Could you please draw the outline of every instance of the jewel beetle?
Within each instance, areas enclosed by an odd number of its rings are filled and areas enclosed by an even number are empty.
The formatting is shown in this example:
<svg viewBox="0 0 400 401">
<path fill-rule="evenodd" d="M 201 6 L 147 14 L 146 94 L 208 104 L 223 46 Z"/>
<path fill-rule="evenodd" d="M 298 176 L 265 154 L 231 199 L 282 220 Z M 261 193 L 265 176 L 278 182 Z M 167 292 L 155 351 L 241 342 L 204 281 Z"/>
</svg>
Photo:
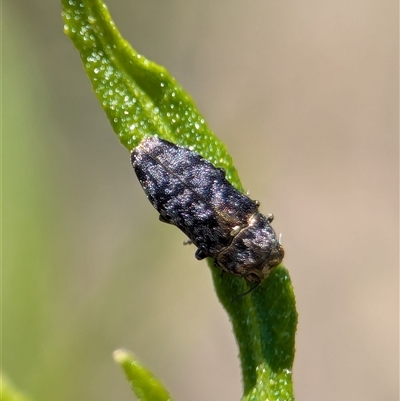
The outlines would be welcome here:
<svg viewBox="0 0 400 401">
<path fill-rule="evenodd" d="M 208 257 L 213 258 L 216 266 L 233 275 L 245 278 L 249 282 L 258 285 L 266 278 L 271 270 L 282 262 L 284 251 L 270 223 L 274 220 L 272 215 L 265 216 L 259 212 L 259 202 L 251 199 L 233 187 L 226 179 L 224 170 L 215 167 L 200 155 L 190 150 L 154 136 L 144 138 L 131 154 L 131 164 L 148 199 L 159 213 L 159 220 L 174 225 L 182 231 L 197 248 L 194 256 L 199 260 Z"/>
</svg>

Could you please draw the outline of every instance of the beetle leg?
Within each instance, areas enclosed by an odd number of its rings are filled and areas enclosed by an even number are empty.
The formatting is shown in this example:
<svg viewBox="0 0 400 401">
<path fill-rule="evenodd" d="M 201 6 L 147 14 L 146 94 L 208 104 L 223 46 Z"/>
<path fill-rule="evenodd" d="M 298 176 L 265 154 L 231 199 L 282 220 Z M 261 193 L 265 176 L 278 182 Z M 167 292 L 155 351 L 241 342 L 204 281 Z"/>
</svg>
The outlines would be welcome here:
<svg viewBox="0 0 400 401">
<path fill-rule="evenodd" d="M 171 224 L 173 224 L 164 217 L 160 214 L 159 216 L 159 220 L 164 223 Z"/>
<path fill-rule="evenodd" d="M 207 257 L 209 255 L 205 254 L 200 248 L 196 250 L 195 255 L 195 256 L 197 260 L 201 260 Z"/>
</svg>

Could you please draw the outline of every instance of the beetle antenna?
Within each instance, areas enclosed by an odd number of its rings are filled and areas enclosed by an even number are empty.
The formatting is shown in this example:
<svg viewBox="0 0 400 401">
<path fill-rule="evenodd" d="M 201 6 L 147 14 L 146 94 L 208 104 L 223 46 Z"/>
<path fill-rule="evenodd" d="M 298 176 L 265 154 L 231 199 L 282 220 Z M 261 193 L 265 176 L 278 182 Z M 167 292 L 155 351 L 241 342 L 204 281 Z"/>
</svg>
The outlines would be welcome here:
<svg viewBox="0 0 400 401">
<path fill-rule="evenodd" d="M 231 301 L 231 303 L 232 303 L 243 297 L 247 295 L 257 288 L 261 283 L 261 279 L 260 281 L 248 290 L 245 292 L 234 297 Z"/>
</svg>

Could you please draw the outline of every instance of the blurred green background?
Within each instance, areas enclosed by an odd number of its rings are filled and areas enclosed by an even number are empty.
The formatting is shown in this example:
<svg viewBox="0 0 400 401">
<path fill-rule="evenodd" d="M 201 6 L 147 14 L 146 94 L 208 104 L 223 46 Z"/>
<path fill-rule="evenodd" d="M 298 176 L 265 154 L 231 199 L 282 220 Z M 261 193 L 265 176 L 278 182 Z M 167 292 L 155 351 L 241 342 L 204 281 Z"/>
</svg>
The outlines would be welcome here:
<svg viewBox="0 0 400 401">
<path fill-rule="evenodd" d="M 294 282 L 300 316 L 294 377 L 297 400 L 398 400 L 398 2 L 387 0 L 321 2 L 317 1 L 135 1 L 109 0 L 107 4 L 120 30 L 138 52 L 168 68 L 193 97 L 212 128 L 228 146 L 244 185 L 261 202 L 264 213 L 274 212 L 276 232 L 282 232 L 286 254 L 285 261 Z M 113 362 L 111 352 L 121 346 L 131 350 L 164 382 L 176 400 L 239 400 L 241 389 L 237 350 L 227 317 L 217 301 L 206 264 L 193 259 L 194 247 L 183 247 L 184 236 L 177 230 L 158 222 L 157 215 L 145 198 L 129 163 L 129 155 L 117 141 L 86 79 L 77 53 L 63 32 L 60 3 L 48 0 L 2 1 L 3 247 L 2 319 L 3 369 L 16 385 L 37 400 L 129 400 L 134 399 L 120 369 Z"/>
</svg>

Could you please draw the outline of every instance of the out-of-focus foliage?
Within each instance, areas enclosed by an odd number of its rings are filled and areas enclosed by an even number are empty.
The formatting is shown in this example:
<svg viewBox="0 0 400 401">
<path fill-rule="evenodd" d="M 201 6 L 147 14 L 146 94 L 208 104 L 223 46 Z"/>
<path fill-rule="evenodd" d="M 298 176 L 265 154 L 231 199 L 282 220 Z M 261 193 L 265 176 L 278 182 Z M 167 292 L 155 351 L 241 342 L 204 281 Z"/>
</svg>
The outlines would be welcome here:
<svg viewBox="0 0 400 401">
<path fill-rule="evenodd" d="M 4 401 L 29 401 L 29 399 L 18 391 L 15 388 L 10 382 L 7 378 L 2 375 L 0 376 L 1 400 Z"/>
<path fill-rule="evenodd" d="M 47 102 L 46 95 L 41 89 L 41 75 L 35 57 L 28 44 L 24 44 L 25 33 L 7 12 L 7 7 L 4 7 L 2 46 L 2 68 L 3 72 L 2 89 L 2 227 L 2 362 L 7 374 L 21 386 L 27 385 L 26 376 L 35 365 L 39 371 L 43 366 L 43 349 L 46 345 L 42 334 L 45 330 L 52 307 L 53 288 L 49 285 L 53 278 L 54 253 L 58 245 L 51 233 L 56 223 L 55 214 L 57 207 L 52 201 L 54 178 L 54 174 L 57 168 L 48 152 L 51 140 L 52 120 L 47 118 L 43 111 Z"/>
</svg>

